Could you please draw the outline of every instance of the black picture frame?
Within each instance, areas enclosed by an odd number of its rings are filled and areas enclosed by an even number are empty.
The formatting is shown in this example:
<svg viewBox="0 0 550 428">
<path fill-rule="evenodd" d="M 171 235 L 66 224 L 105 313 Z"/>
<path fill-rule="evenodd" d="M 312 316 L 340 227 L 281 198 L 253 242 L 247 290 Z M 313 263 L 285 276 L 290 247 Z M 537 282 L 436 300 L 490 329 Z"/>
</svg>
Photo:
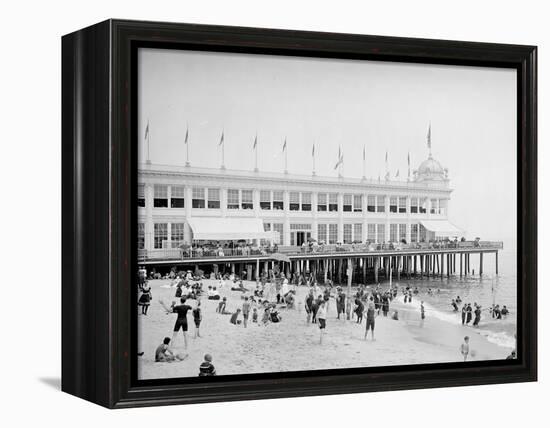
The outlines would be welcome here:
<svg viewBox="0 0 550 428">
<path fill-rule="evenodd" d="M 529 46 L 249 28 L 119 20 L 109 20 L 62 37 L 62 391 L 110 408 L 302 396 L 534 381 L 537 377 L 537 48 Z M 517 360 L 475 362 L 462 364 L 438 364 L 232 376 L 188 380 L 136 381 L 135 296 L 132 283 L 137 266 L 136 247 L 136 159 L 135 54 L 137 47 L 153 47 L 316 57 L 513 68 L 517 70 L 518 322 Z"/>
</svg>

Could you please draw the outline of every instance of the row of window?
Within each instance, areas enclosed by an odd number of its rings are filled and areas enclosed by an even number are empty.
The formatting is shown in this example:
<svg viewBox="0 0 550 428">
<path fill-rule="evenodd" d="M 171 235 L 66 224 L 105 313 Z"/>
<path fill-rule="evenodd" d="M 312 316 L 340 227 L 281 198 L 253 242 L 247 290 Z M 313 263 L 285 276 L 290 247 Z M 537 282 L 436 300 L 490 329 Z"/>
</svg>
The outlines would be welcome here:
<svg viewBox="0 0 550 428">
<path fill-rule="evenodd" d="M 171 194 L 168 198 L 168 185 L 154 185 L 154 194 L 153 205 L 157 208 L 185 208 L 185 186 L 171 186 Z M 220 188 L 211 188 L 193 187 L 191 204 L 193 209 L 221 209 Z M 240 209 L 254 209 L 253 190 L 227 189 L 227 209 L 235 210 Z M 260 191 L 260 210 L 284 210 L 283 191 L 267 191 Z M 312 211 L 312 192 L 289 192 L 288 210 L 293 211 Z M 318 193 L 317 198 L 317 212 L 338 212 L 338 193 Z M 363 212 L 363 199 L 361 194 L 344 194 L 342 208 L 343 212 Z M 367 195 L 367 212 L 383 213 L 386 211 L 385 196 L 379 195 Z M 407 213 L 407 197 L 391 196 L 389 200 L 389 213 Z M 410 213 L 427 213 L 428 198 L 412 197 L 410 204 Z M 446 207 L 446 200 L 430 199 L 431 214 L 444 214 Z M 138 186 L 138 206 L 145 207 L 144 184 Z"/>
<path fill-rule="evenodd" d="M 184 223 L 154 223 L 154 238 L 153 247 L 156 249 L 164 248 L 163 243 L 168 241 L 168 230 L 170 227 L 170 243 L 173 248 L 184 241 Z M 338 224 L 334 223 L 320 223 L 317 228 L 318 240 L 329 244 L 336 244 L 338 241 Z M 362 242 L 363 227 L 363 223 L 349 224 L 343 224 L 343 243 Z M 369 223 L 367 226 L 367 239 L 372 242 L 385 242 L 385 231 L 386 225 L 382 223 Z M 390 223 L 389 240 L 394 242 L 405 240 L 407 236 L 407 224 L 403 223 L 400 224 Z M 420 224 L 411 224 L 411 234 L 410 238 L 411 242 L 420 242 L 426 240 L 426 229 Z M 283 223 L 264 223 L 264 230 L 278 232 L 280 237 L 279 242 L 283 242 L 283 233 L 284 227 Z M 138 249 L 145 249 L 145 227 L 144 223 L 138 223 Z M 311 224 L 290 224 L 290 230 L 311 230 Z M 291 246 L 296 244 L 291 242 Z"/>
<path fill-rule="evenodd" d="M 176 247 L 184 241 L 184 223 L 154 223 L 154 238 L 153 247 L 156 249 L 164 248 L 163 242 L 168 241 L 168 228 L 170 227 L 171 246 Z M 138 223 L 138 249 L 145 249 L 145 227 L 144 223 Z"/>
</svg>

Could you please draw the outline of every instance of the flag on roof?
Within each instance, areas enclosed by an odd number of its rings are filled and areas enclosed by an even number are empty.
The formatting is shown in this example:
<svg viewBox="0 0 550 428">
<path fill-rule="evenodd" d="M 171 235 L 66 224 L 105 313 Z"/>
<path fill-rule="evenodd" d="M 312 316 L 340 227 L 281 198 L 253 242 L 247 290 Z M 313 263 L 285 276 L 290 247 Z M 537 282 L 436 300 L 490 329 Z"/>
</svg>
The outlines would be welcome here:
<svg viewBox="0 0 550 428">
<path fill-rule="evenodd" d="M 343 154 L 341 148 L 342 147 L 339 147 L 338 160 L 334 168 L 336 170 L 343 162 Z"/>
</svg>

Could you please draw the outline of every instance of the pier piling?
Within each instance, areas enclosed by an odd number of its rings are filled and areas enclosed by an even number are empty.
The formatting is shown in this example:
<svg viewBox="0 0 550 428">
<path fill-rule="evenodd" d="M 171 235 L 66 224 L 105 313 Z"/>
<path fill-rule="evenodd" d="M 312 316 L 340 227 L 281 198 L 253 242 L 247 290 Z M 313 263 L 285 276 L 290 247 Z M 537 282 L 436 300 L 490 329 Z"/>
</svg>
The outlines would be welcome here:
<svg viewBox="0 0 550 428">
<path fill-rule="evenodd" d="M 480 252 L 480 256 L 479 271 L 479 275 L 482 276 L 483 272 L 483 252 Z"/>
</svg>

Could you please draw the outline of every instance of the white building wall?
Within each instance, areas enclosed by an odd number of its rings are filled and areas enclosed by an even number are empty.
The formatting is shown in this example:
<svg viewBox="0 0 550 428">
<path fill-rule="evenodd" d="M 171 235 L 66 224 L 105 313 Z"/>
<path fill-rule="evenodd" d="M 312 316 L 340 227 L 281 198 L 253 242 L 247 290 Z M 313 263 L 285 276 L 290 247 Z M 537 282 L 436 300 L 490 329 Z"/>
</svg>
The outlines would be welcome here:
<svg viewBox="0 0 550 428">
<path fill-rule="evenodd" d="M 344 224 L 362 224 L 362 241 L 367 241 L 369 224 L 385 224 L 384 239 L 389 242 L 390 234 L 390 224 L 407 224 L 406 232 L 407 242 L 411 242 L 411 225 L 419 223 L 422 219 L 435 218 L 447 219 L 449 211 L 451 189 L 446 186 L 437 187 L 412 183 L 405 184 L 396 182 L 370 183 L 348 182 L 344 179 L 333 182 L 324 182 L 318 177 L 296 180 L 290 177 L 286 180 L 262 179 L 262 173 L 249 177 L 236 177 L 225 175 L 222 171 L 206 176 L 204 175 L 154 171 L 154 165 L 148 170 L 140 171 L 139 182 L 144 184 L 146 207 L 138 209 L 138 219 L 145 224 L 145 249 L 153 249 L 154 237 L 154 223 L 168 223 L 168 233 L 171 233 L 170 223 L 182 221 L 185 225 L 185 241 L 191 243 L 192 233 L 187 220 L 193 216 L 250 217 L 262 218 L 266 222 L 283 224 L 282 245 L 290 245 L 290 224 L 295 223 L 311 224 L 311 234 L 314 239 L 318 239 L 318 224 L 327 224 L 327 232 L 331 223 L 338 225 L 338 241 L 343 242 L 344 234 Z M 154 184 L 168 184 L 168 196 L 171 192 L 170 185 L 185 185 L 185 209 L 153 208 Z M 192 189 L 194 187 L 220 188 L 220 209 L 192 209 Z M 254 210 L 227 210 L 227 193 L 228 189 L 253 189 Z M 284 211 L 260 210 L 260 190 L 283 191 Z M 311 192 L 312 212 L 289 211 L 289 191 Z M 338 212 L 317 212 L 318 193 L 338 193 Z M 359 194 L 362 198 L 362 212 L 343 212 L 343 194 Z M 367 212 L 368 195 L 384 196 L 385 213 Z M 406 197 L 407 213 L 390 213 L 390 196 Z M 427 198 L 427 214 L 411 214 L 410 210 L 412 197 Z M 447 211 L 441 214 L 431 214 L 431 199 L 446 199 Z"/>
</svg>

